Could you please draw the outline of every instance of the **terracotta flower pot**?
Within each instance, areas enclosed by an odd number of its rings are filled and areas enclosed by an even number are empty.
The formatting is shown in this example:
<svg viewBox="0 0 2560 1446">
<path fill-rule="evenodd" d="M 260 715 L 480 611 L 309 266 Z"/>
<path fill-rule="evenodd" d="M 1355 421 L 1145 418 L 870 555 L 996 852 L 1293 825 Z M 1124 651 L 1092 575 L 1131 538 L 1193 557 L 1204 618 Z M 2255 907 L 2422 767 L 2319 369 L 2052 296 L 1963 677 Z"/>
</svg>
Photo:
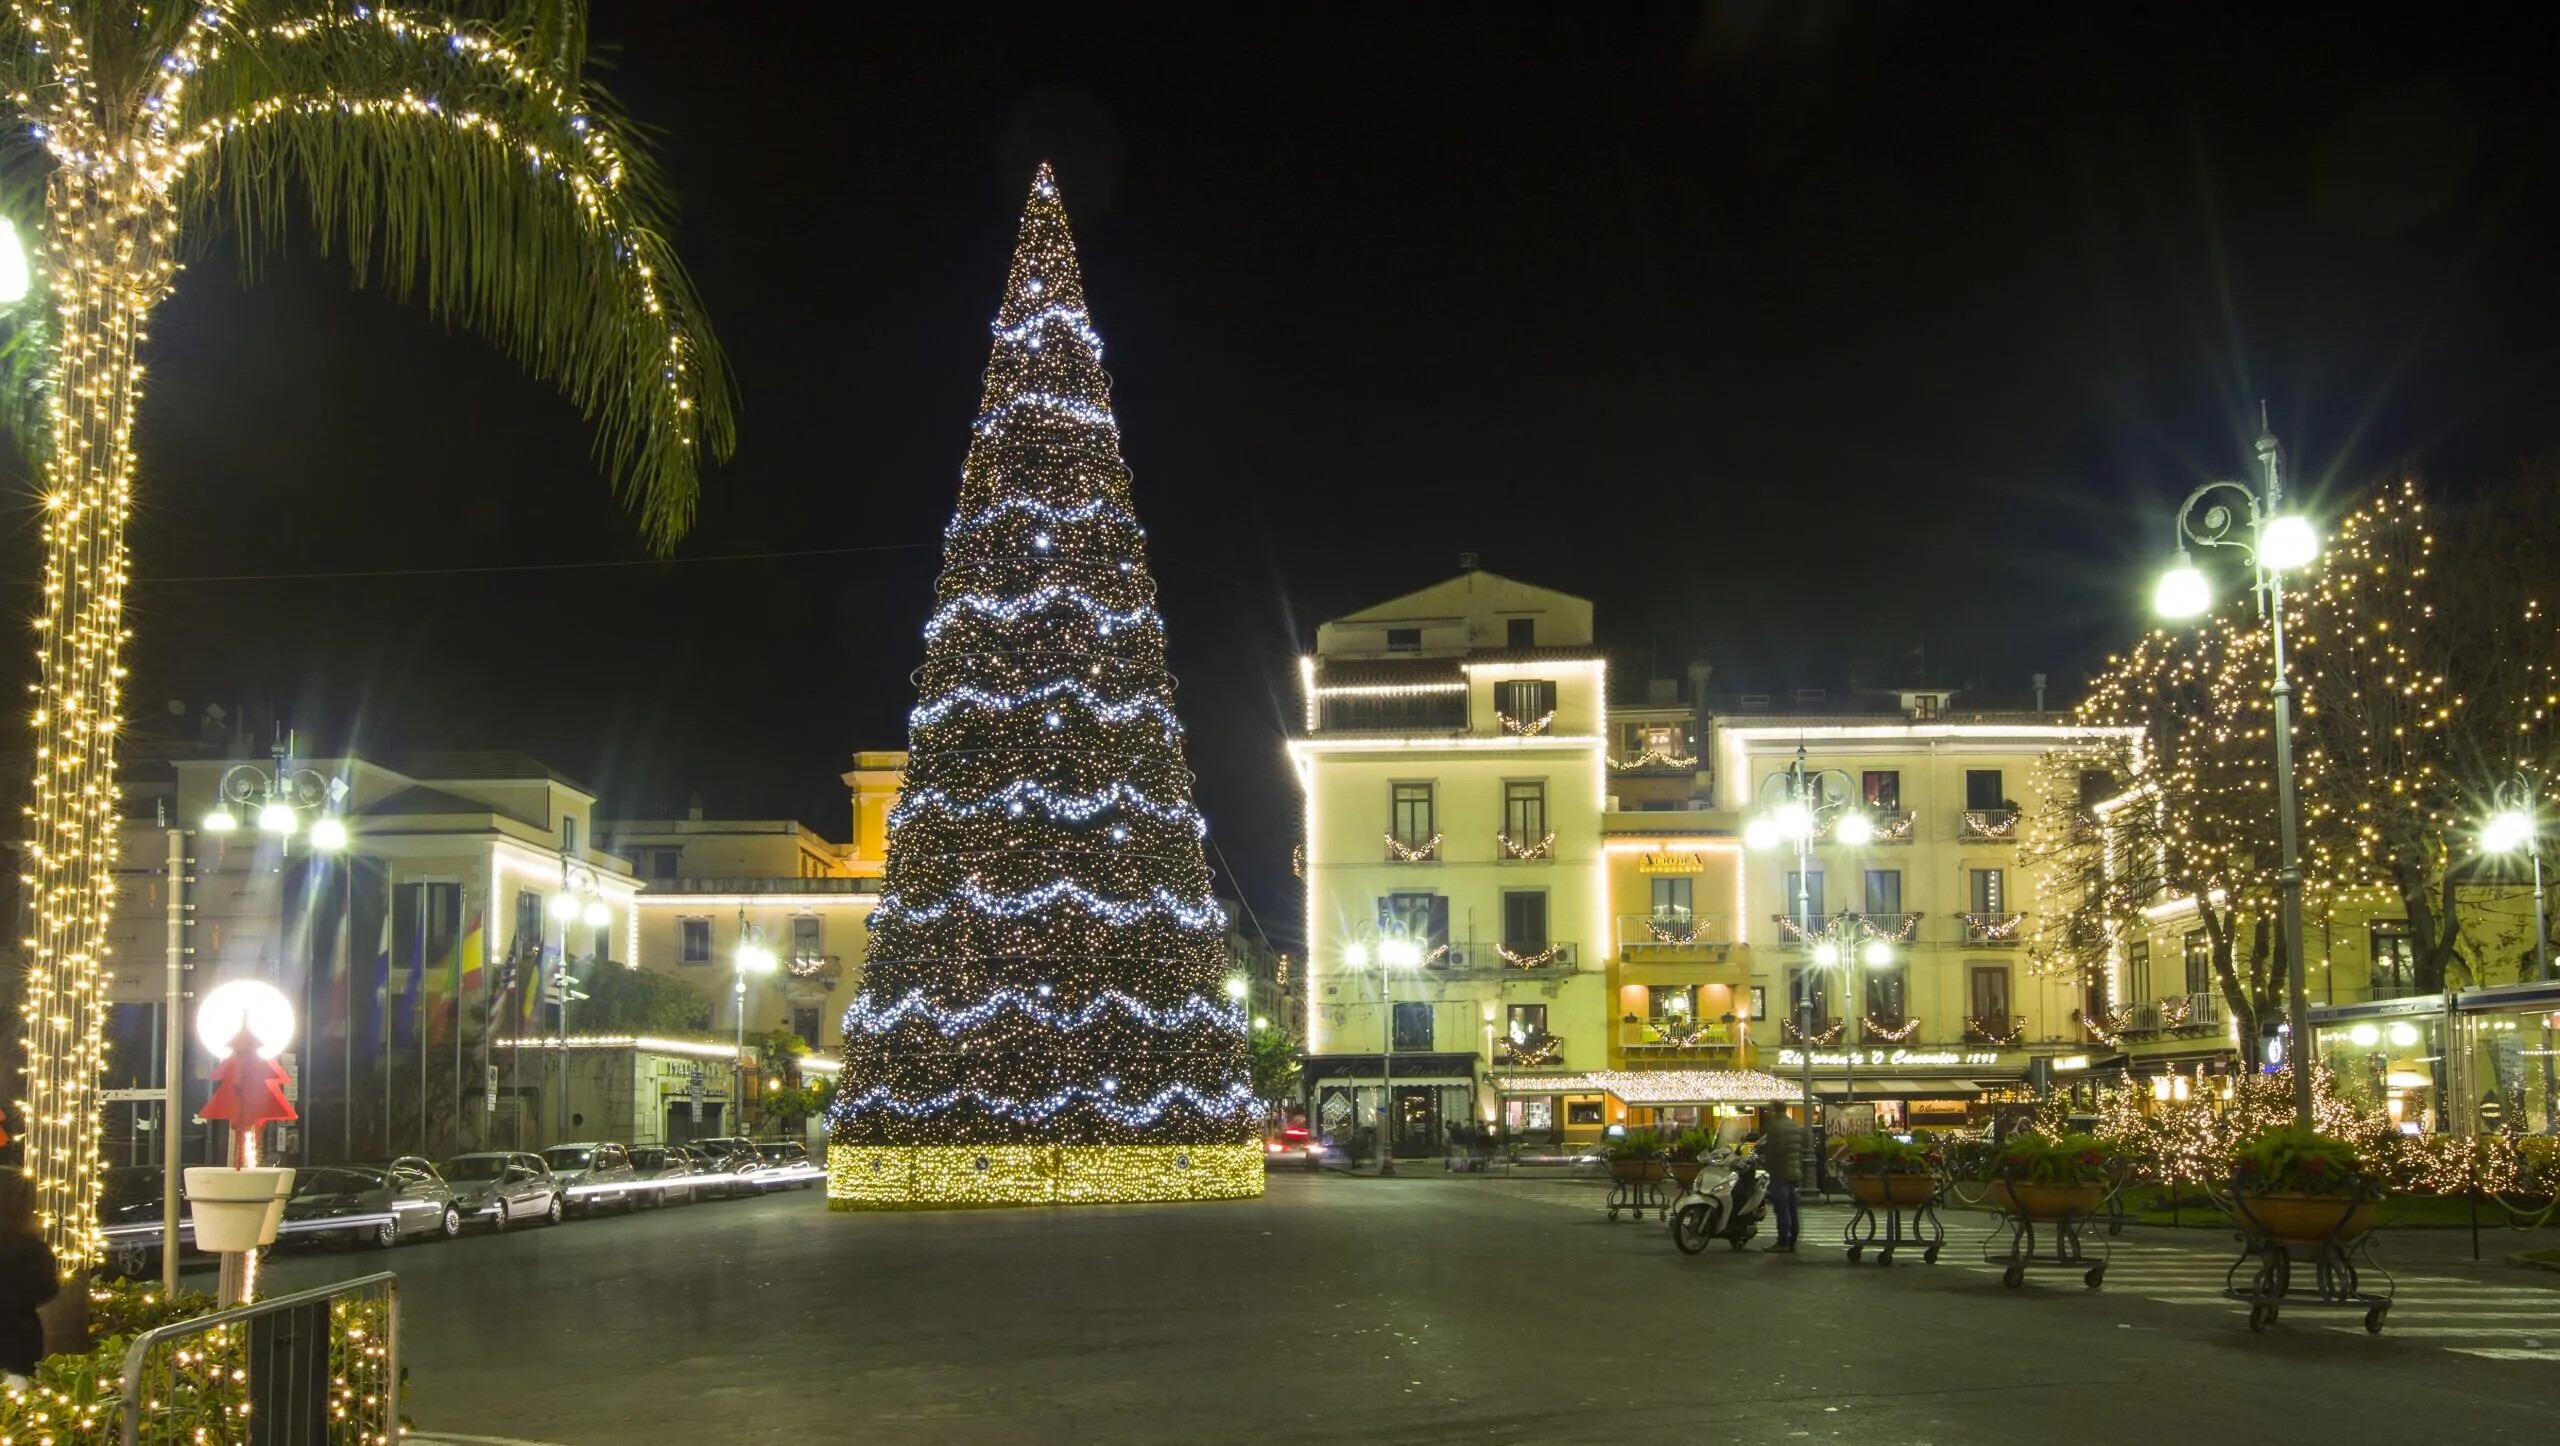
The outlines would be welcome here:
<svg viewBox="0 0 2560 1446">
<path fill-rule="evenodd" d="M 1996 1208 L 2006 1213 L 2033 1221 L 2056 1221 L 2069 1217 L 2094 1215 L 2105 1196 L 2106 1187 L 2100 1183 L 2073 1185 L 2041 1185 L 1995 1180 L 1990 1185 L 1990 1196 Z"/>
<path fill-rule="evenodd" d="M 1921 1174 L 1852 1173 L 1842 1176 L 1853 1199 L 1869 1208 L 1911 1208 L 1926 1203 L 1931 1197 L 1934 1186 L 1929 1176 Z"/>
<path fill-rule="evenodd" d="M 2378 1210 L 2371 1199 L 2358 1200 L 2348 1196 L 2317 1196 L 2294 1192 L 2236 1193 L 2230 1212 L 2241 1228 L 2287 1245 L 2315 1247 L 2331 1239 L 2349 1243 L 2369 1232 Z"/>
<path fill-rule="evenodd" d="M 1692 1186 L 1703 1170 L 1704 1162 L 1695 1160 L 1674 1160 L 1666 1163 L 1670 1178 L 1684 1190 Z"/>
<path fill-rule="evenodd" d="M 1609 1169 L 1614 1179 L 1625 1182 L 1644 1182 L 1667 1178 L 1663 1162 L 1652 1159 L 1614 1158 L 1609 1161 Z"/>
</svg>

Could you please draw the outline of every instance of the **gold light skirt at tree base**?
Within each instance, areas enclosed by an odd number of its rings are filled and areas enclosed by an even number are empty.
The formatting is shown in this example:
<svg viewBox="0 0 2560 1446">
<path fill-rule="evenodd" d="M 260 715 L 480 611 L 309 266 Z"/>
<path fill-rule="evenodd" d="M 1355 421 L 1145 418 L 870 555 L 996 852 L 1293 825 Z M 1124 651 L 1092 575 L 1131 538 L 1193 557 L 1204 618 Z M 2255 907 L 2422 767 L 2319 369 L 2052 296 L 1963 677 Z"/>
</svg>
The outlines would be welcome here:
<svg viewBox="0 0 2560 1446">
<path fill-rule="evenodd" d="M 1066 1145 L 829 1146 L 826 1185 L 831 1210 L 849 1211 L 1193 1201 L 1260 1197 L 1265 1189 L 1265 1167 L 1259 1142 L 1227 1144 L 1074 1146 Z"/>
</svg>

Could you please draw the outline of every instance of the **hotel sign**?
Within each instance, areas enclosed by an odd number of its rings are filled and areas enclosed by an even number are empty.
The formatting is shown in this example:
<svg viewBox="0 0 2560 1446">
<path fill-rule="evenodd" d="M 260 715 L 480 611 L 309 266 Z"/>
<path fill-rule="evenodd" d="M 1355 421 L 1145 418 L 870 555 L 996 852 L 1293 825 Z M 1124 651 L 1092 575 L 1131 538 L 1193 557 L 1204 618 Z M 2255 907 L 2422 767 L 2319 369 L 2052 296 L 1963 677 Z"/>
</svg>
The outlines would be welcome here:
<svg viewBox="0 0 2560 1446">
<path fill-rule="evenodd" d="M 1704 863 L 1700 854 L 1693 852 L 1648 852 L 1640 855 L 1639 868 L 1640 875 L 1683 875 L 1704 873 Z"/>
<path fill-rule="evenodd" d="M 1820 1068 L 1866 1067 L 1923 1068 L 1929 1067 L 1968 1068 L 1997 1067 L 2001 1062 L 1998 1052 L 1901 1048 L 1855 1050 L 1816 1050 L 1811 1052 L 1811 1063 Z M 1780 1068 L 1802 1068 L 1806 1062 L 1806 1051 L 1783 1048 L 1777 1052 Z"/>
</svg>

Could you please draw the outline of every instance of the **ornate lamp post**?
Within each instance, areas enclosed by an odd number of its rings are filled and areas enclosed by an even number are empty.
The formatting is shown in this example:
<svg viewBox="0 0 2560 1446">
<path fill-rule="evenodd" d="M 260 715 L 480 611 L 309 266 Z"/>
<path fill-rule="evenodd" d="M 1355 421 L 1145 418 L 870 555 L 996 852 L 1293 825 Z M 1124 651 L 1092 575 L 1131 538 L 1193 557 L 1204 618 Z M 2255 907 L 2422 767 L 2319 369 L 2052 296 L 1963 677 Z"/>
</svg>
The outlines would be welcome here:
<svg viewBox="0 0 2560 1446">
<path fill-rule="evenodd" d="M 2210 583 L 2188 554 L 2187 547 L 2239 549 L 2252 570 L 2254 592 L 2271 632 L 2273 724 L 2279 819 L 2281 912 L 2288 994 L 2288 1063 L 2292 1069 L 2297 1124 L 2308 1129 L 2312 1122 L 2311 1060 L 2301 916 L 2302 873 L 2298 856 L 2297 813 L 2291 739 L 2291 690 L 2285 655 L 2282 574 L 2311 564 L 2319 556 L 2319 537 L 2306 517 L 2282 511 L 2281 446 L 2271 432 L 2262 431 L 2255 448 L 2264 472 L 2264 500 L 2243 481 L 2215 480 L 2196 488 L 2180 506 L 2176 518 L 2177 561 L 2155 587 L 2154 608 L 2167 619 L 2188 619 L 2206 613 L 2214 602 Z M 2227 500 L 2204 505 L 2216 493 L 2237 498 L 2238 514 Z"/>
<path fill-rule="evenodd" d="M 570 1123 L 570 1070 L 567 1028 L 571 1002 L 575 996 L 570 935 L 571 923 L 582 921 L 592 930 L 610 923 L 610 911 L 601 898 L 598 877 L 590 866 L 571 860 L 564 849 L 561 862 L 562 885 L 548 902 L 547 913 L 560 924 L 559 965 L 552 978 L 557 1004 L 557 1039 L 559 1059 L 559 1080 L 555 1144 L 567 1142 Z"/>
<path fill-rule="evenodd" d="M 1420 967 L 1423 949 L 1399 927 L 1372 941 L 1356 940 L 1344 948 L 1345 962 L 1354 970 L 1364 968 L 1374 961 L 1378 968 L 1382 1016 L 1381 1097 L 1378 1128 L 1378 1167 L 1381 1177 L 1395 1175 L 1392 1141 L 1395 1119 L 1392 1073 L 1394 1007 L 1391 987 L 1392 971 Z"/>
<path fill-rule="evenodd" d="M 2510 855 L 2522 849 L 2530 857 L 2533 874 L 2535 970 L 2537 979 L 2551 979 L 2548 951 L 2545 886 L 2538 811 L 2538 792 L 2534 778 L 2520 769 L 2511 779 L 2499 783 L 2494 794 L 2495 813 L 2483 824 L 2479 842 L 2485 851 Z"/>
<path fill-rule="evenodd" d="M 777 968 L 777 960 L 761 929 L 750 921 L 742 907 L 739 913 L 739 941 L 733 956 L 736 1053 L 733 1063 L 733 1081 L 731 1101 L 734 1128 L 744 1135 L 744 1104 L 746 1096 L 743 1087 L 745 1061 L 743 1029 L 747 998 L 747 978 L 749 974 L 770 974 Z"/>
<path fill-rule="evenodd" d="M 1766 850 L 1792 841 L 1797 863 L 1794 921 L 1800 939 L 1812 949 L 1812 966 L 1829 969 L 1842 963 L 1843 948 L 1831 929 L 1816 922 L 1810 892 L 1814 840 L 1828 827 L 1839 842 L 1857 847 L 1872 837 L 1872 822 L 1854 793 L 1854 782 L 1842 769 L 1809 770 L 1805 748 L 1800 745 L 1788 771 L 1765 780 L 1760 790 L 1759 805 L 1745 827 L 1745 843 L 1753 849 Z M 1815 1096 L 1813 1082 L 1814 990 L 1798 989 L 1798 1035 L 1803 1046 L 1801 1073 L 1807 1113 L 1804 1164 L 1807 1180 L 1818 1180 L 1812 1116 Z M 1854 937 L 1847 952 L 1853 975 L 1861 953 Z M 1844 1048 L 1855 1041 L 1846 1013 L 1843 1017 Z M 1888 945 L 1873 963 L 1891 963 Z M 1841 785 L 1836 795 L 1825 786 L 1835 780 Z"/>
</svg>

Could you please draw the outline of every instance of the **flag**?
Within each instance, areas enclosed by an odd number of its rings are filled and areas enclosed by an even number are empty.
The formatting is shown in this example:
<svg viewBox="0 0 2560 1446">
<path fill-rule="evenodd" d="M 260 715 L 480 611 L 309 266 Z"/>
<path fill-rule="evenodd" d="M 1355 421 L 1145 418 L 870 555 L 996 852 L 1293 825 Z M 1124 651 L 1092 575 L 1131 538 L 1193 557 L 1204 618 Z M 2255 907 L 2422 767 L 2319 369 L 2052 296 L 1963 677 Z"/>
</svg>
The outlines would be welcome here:
<svg viewBox="0 0 2560 1446">
<path fill-rule="evenodd" d="M 371 970 L 370 991 L 371 997 L 367 1015 L 370 1028 L 370 1044 L 375 1051 L 387 1051 L 390 1038 L 388 1014 L 390 1003 L 390 974 L 392 963 L 393 911 L 386 893 L 378 944 Z"/>
<path fill-rule="evenodd" d="M 456 940 L 448 959 L 437 966 L 426 990 L 429 995 L 425 1025 L 429 1040 L 440 1043 L 450 1039 L 458 1028 L 460 1007 L 466 991 L 478 983 L 481 972 L 481 922 L 476 913 Z"/>
<path fill-rule="evenodd" d="M 338 884 L 339 897 L 332 910 L 332 921 L 335 937 L 332 943 L 325 1002 L 327 1017 L 323 1028 L 314 1031 L 315 1035 L 351 1031 L 354 1026 L 351 1011 L 352 968 L 349 925 L 343 911 L 351 896 L 342 875 L 331 881 Z M 349 868 L 349 864 L 342 859 L 332 867 L 332 873 Z"/>
<path fill-rule="evenodd" d="M 428 973 L 424 956 L 427 925 L 427 888 L 419 886 L 414 907 L 414 919 L 417 931 L 417 944 L 407 969 L 395 1022 L 395 1037 L 398 1042 L 415 1046 L 420 1041 L 421 1007 L 421 992 Z"/>
</svg>

